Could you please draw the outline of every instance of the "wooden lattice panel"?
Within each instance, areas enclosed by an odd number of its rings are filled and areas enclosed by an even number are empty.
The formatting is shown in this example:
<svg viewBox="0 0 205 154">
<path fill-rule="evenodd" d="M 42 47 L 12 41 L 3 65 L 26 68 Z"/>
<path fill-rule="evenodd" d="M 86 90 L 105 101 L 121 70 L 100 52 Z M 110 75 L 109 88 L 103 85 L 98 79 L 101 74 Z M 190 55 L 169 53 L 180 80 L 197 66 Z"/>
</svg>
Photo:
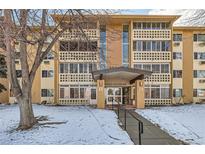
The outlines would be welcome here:
<svg viewBox="0 0 205 154">
<path fill-rule="evenodd" d="M 79 52 L 81 51 L 66 52 L 67 51 L 63 52 L 61 50 L 59 57 L 59 59 L 62 63 L 62 61 L 65 62 L 65 61 L 70 62 L 97 62 L 97 52 Z"/>
<path fill-rule="evenodd" d="M 151 76 L 145 79 L 145 83 L 147 84 L 147 83 L 151 84 L 155 84 L 164 83 L 171 84 L 171 74 L 167 73 L 153 73 Z"/>
<path fill-rule="evenodd" d="M 171 99 L 145 99 L 145 106 L 153 106 L 166 105 L 171 105 L 172 103 Z"/>
<path fill-rule="evenodd" d="M 64 105 L 88 105 L 89 103 L 90 102 L 86 99 L 59 99 L 59 104 Z"/>
<path fill-rule="evenodd" d="M 60 38 L 60 40 L 69 40 L 82 38 L 84 35 L 88 38 L 91 39 L 95 39 L 99 38 L 98 33 L 99 33 L 97 29 L 89 29 L 87 30 L 83 30 L 83 32 L 82 32 L 78 30 L 74 30 L 70 31 L 68 30 L 63 33 Z"/>
<path fill-rule="evenodd" d="M 60 83 L 65 82 L 67 83 L 72 82 L 78 83 L 81 82 L 94 82 L 93 77 L 92 79 L 92 75 L 91 73 L 83 74 L 84 73 L 80 74 L 81 73 L 77 74 L 73 73 L 72 74 L 64 73 L 60 73 L 59 83 L 60 81 Z"/>
<path fill-rule="evenodd" d="M 134 30 L 133 31 L 133 39 L 136 40 L 171 40 L 171 30 L 167 29 L 168 30 L 148 30 L 136 29 Z"/>
<path fill-rule="evenodd" d="M 171 62 L 171 52 L 146 52 L 135 51 L 134 54 L 134 62 Z"/>
</svg>

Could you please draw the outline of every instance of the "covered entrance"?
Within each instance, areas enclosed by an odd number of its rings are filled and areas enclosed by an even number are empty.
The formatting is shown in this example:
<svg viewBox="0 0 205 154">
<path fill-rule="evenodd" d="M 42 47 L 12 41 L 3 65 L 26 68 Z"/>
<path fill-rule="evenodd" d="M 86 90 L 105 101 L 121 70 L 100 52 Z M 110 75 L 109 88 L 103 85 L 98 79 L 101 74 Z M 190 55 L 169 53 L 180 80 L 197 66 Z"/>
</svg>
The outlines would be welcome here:
<svg viewBox="0 0 205 154">
<path fill-rule="evenodd" d="M 119 104 L 117 103 L 122 104 L 122 88 L 118 87 L 117 88 L 115 87 L 108 87 L 110 88 L 106 88 L 105 93 L 106 101 L 105 103 L 109 105 L 114 104 Z"/>
<path fill-rule="evenodd" d="M 144 108 L 144 78 L 148 77 L 150 76 L 152 72 L 144 70 L 132 68 L 122 67 L 116 67 L 118 68 L 113 68 L 101 70 L 99 70 L 92 72 L 93 78 L 97 83 L 97 107 L 100 108 L 105 108 L 105 105 L 108 105 L 113 103 L 116 104 L 125 104 L 125 105 L 131 102 L 136 108 Z M 131 87 L 135 86 L 135 90 L 134 95 L 135 97 L 133 101 L 129 101 L 131 100 Z"/>
</svg>

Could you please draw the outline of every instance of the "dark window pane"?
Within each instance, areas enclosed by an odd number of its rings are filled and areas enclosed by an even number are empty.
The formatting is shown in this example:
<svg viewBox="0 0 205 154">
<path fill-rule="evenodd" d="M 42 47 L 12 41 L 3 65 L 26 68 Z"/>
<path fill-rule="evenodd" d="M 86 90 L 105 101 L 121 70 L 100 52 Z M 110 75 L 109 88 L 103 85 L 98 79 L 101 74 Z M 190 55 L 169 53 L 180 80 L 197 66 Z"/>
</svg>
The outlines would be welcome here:
<svg viewBox="0 0 205 154">
<path fill-rule="evenodd" d="M 60 51 L 68 51 L 69 47 L 69 43 L 64 41 L 60 41 Z"/>
<path fill-rule="evenodd" d="M 21 78 L 22 76 L 22 70 L 16 70 L 16 74 L 17 78 Z"/>
<path fill-rule="evenodd" d="M 80 98 L 85 98 L 85 88 L 80 88 Z"/>
<path fill-rule="evenodd" d="M 43 78 L 48 77 L 47 70 L 42 70 L 42 76 Z"/>
<path fill-rule="evenodd" d="M 194 34 L 193 39 L 196 43 L 197 40 L 197 34 Z"/>
<path fill-rule="evenodd" d="M 79 42 L 79 51 L 87 51 L 88 50 L 87 47 L 88 46 L 87 42 Z"/>
<path fill-rule="evenodd" d="M 96 99 L 96 89 L 91 89 L 91 99 Z"/>
<path fill-rule="evenodd" d="M 93 51 L 97 51 L 97 47 L 98 49 L 97 45 L 97 41 L 91 41 L 93 42 L 89 42 L 88 45 L 88 50 Z"/>
<path fill-rule="evenodd" d="M 78 42 L 70 42 L 70 51 L 78 51 Z"/>
<path fill-rule="evenodd" d="M 174 70 L 173 73 L 173 78 L 182 78 L 182 70 Z"/>
<path fill-rule="evenodd" d="M 64 88 L 60 88 L 60 98 L 64 98 Z"/>
</svg>

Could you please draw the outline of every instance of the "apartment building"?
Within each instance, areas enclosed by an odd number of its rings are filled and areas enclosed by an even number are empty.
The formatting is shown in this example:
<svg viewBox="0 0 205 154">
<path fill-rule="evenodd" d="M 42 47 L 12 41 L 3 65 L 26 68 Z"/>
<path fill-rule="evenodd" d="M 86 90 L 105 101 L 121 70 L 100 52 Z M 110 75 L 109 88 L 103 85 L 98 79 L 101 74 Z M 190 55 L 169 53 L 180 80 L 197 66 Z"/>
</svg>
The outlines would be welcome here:
<svg viewBox="0 0 205 154">
<path fill-rule="evenodd" d="M 98 104 L 100 95 L 98 89 L 100 84 L 93 73 L 97 71 L 112 72 L 112 74 L 103 76 L 107 83 L 103 83 L 103 96 L 101 99 L 106 104 L 126 103 L 124 96 L 129 97 L 133 104 L 136 104 L 135 99 L 139 95 L 144 98 L 144 106 L 161 105 L 167 105 L 196 102 L 205 102 L 205 27 L 173 27 L 173 24 L 180 16 L 158 15 L 110 15 L 109 21 L 104 23 L 96 22 L 85 24 L 83 31 L 89 39 L 89 41 L 84 40 L 78 36 L 79 30 L 77 29 L 67 31 L 63 34 L 55 45 L 50 53 L 44 60 L 37 72 L 32 91 L 34 103 L 44 102 L 65 105 L 93 105 Z M 136 87 L 131 81 L 129 86 L 121 86 L 123 81 L 119 80 L 116 86 L 115 80 L 131 77 L 136 72 L 146 77 L 139 80 L 143 80 L 143 88 L 141 93 L 137 92 Z M 15 100 L 9 90 L 0 94 L 0 102 L 14 102 Z M 16 59 L 17 70 L 19 74 L 19 81 L 21 76 L 20 62 Z M 0 79 L 9 89 L 9 81 Z"/>
</svg>

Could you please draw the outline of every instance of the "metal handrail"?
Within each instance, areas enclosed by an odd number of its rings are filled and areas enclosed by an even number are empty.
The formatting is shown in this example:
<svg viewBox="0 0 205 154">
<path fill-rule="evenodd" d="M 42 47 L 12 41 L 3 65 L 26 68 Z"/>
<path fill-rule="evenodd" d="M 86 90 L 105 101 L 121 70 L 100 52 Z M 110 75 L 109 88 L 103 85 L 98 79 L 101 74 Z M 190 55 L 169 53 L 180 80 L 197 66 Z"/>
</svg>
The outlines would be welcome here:
<svg viewBox="0 0 205 154">
<path fill-rule="evenodd" d="M 143 134 L 144 130 L 143 122 L 132 114 L 129 110 L 127 111 L 126 106 L 126 104 L 123 109 L 124 109 L 124 128 L 126 131 L 127 127 L 127 112 L 137 121 L 138 121 L 138 131 L 139 145 L 142 145 L 142 136 L 141 135 Z M 119 112 L 121 108 L 120 109 L 120 105 L 118 102 L 118 120 L 119 118 Z"/>
</svg>

